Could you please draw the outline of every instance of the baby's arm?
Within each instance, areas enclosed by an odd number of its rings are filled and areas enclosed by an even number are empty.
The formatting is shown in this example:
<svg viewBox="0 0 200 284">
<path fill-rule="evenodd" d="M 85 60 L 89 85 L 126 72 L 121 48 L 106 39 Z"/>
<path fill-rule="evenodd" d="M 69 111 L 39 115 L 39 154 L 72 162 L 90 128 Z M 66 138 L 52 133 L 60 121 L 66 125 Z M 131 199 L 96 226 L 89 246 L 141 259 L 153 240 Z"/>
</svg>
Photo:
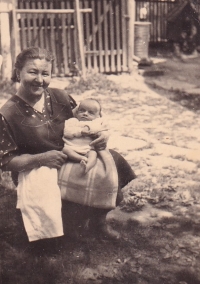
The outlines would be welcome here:
<svg viewBox="0 0 200 284">
<path fill-rule="evenodd" d="M 81 155 L 76 152 L 70 147 L 67 145 L 65 145 L 63 149 L 63 153 L 67 155 L 70 160 L 74 161 L 79 162 L 83 160 L 87 161 L 87 158 L 85 156 Z"/>
</svg>

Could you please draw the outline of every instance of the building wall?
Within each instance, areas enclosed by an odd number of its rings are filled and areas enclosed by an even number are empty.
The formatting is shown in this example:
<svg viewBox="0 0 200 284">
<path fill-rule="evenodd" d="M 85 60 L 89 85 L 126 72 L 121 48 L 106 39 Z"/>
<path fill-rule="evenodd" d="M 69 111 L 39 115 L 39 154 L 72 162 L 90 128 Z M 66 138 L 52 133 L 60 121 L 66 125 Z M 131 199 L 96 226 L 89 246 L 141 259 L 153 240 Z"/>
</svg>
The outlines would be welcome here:
<svg viewBox="0 0 200 284">
<path fill-rule="evenodd" d="M 1 76 L 6 79 L 10 79 L 12 71 L 11 49 L 11 47 L 10 27 L 9 15 L 8 11 L 12 9 L 12 7 L 11 0 L 1 0 L 0 5 L 0 53 L 2 56 L 3 60 L 1 68 Z"/>
</svg>

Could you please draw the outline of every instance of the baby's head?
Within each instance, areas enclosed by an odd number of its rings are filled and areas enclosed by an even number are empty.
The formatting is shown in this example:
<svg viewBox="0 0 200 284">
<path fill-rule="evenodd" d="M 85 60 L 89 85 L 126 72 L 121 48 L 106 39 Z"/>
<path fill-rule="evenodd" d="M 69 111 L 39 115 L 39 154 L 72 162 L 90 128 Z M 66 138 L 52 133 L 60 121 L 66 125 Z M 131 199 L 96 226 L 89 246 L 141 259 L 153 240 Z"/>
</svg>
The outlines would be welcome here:
<svg viewBox="0 0 200 284">
<path fill-rule="evenodd" d="M 81 101 L 76 114 L 76 118 L 80 121 L 91 121 L 97 118 L 101 117 L 101 106 L 99 102 L 97 100 L 89 98 Z"/>
</svg>

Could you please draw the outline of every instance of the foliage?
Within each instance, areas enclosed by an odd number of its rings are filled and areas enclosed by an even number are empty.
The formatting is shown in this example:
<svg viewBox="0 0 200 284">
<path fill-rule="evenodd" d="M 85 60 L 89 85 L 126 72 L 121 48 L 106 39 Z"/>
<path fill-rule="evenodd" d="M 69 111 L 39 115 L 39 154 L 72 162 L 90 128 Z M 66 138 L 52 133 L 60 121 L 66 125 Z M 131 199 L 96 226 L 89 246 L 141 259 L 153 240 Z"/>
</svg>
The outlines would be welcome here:
<svg viewBox="0 0 200 284">
<path fill-rule="evenodd" d="M 8 80 L 2 80 L 4 81 L 0 81 L 0 88 L 1 96 L 5 96 L 4 97 L 8 95 L 8 94 L 10 95 L 14 95 L 16 93 L 16 89 L 15 85 L 12 81 Z"/>
<path fill-rule="evenodd" d="M 75 94 L 80 95 L 86 91 L 94 90 L 99 93 L 104 94 L 106 91 L 106 93 L 110 93 L 114 92 L 118 94 L 127 90 L 119 86 L 115 83 L 109 80 L 108 76 L 98 73 L 88 73 L 86 77 L 87 78 L 80 77 L 82 78 L 72 78 L 69 85 L 66 89 L 67 94 Z M 129 90 L 128 88 L 127 91 Z"/>
<path fill-rule="evenodd" d="M 156 182 L 150 181 L 141 182 L 136 183 L 135 181 L 130 182 L 123 190 L 124 194 L 124 198 L 120 205 L 120 209 L 127 212 L 133 212 L 142 209 L 147 203 L 151 204 L 156 208 L 166 208 L 171 211 L 178 207 L 182 206 L 185 207 L 189 207 L 194 206 L 200 204 L 200 196 L 199 189 L 195 187 L 187 189 L 181 189 L 177 186 L 173 185 L 173 183 L 167 183 L 164 178 L 157 176 Z"/>
<path fill-rule="evenodd" d="M 121 203 L 120 206 L 121 210 L 123 210 L 127 212 L 130 212 L 142 209 L 142 208 L 147 202 L 147 196 L 143 193 L 139 192 L 129 191 L 129 196 L 125 197 Z"/>
</svg>

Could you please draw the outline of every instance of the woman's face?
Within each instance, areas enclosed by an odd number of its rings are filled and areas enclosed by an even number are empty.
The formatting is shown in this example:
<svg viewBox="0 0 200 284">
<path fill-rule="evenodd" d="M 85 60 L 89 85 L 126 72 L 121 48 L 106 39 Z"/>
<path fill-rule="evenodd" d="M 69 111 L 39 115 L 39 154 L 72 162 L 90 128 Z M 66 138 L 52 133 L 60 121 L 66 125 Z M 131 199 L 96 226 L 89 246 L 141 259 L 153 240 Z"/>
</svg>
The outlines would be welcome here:
<svg viewBox="0 0 200 284">
<path fill-rule="evenodd" d="M 44 59 L 30 59 L 28 60 L 27 60 L 24 66 L 20 72 L 18 69 L 17 74 L 20 79 L 20 86 L 21 90 L 25 95 L 30 96 L 41 96 L 44 91 L 48 86 L 50 84 L 51 78 L 51 74 L 52 64 Z"/>
</svg>

